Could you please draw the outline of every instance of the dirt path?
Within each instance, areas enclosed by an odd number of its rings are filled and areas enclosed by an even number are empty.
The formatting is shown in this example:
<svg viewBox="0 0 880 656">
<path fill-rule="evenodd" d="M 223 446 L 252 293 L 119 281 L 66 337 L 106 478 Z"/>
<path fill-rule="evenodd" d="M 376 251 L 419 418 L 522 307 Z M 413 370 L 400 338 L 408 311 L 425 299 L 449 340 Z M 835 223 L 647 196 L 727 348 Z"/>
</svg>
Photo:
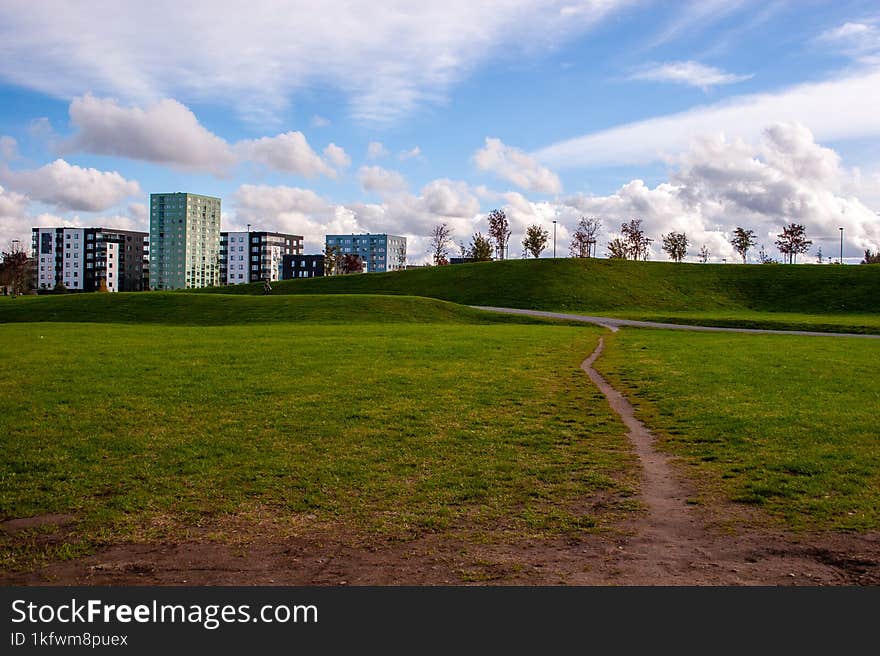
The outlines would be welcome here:
<svg viewBox="0 0 880 656">
<path fill-rule="evenodd" d="M 866 334 L 788 330 L 758 329 L 666 323 L 574 314 L 511 308 L 505 308 L 485 306 L 469 306 L 475 309 L 508 314 L 515 314 L 582 322 L 594 324 L 612 330 L 625 326 L 630 327 L 681 330 L 703 332 L 725 332 L 755 334 L 771 334 L 828 337 L 842 337 L 874 339 L 880 339 L 880 335 L 874 334 Z"/>
<path fill-rule="evenodd" d="M 597 348 L 581 365 L 629 430 L 628 436 L 643 468 L 641 498 L 647 509 L 646 514 L 630 523 L 631 537 L 622 541 L 616 554 L 617 570 L 611 569 L 607 582 L 653 585 L 730 584 L 772 584 L 806 582 L 820 584 L 876 582 L 880 573 L 880 549 L 875 536 L 788 536 L 751 529 L 730 536 L 708 529 L 687 500 L 694 492 L 680 481 L 672 466 L 670 457 L 654 448 L 655 437 L 635 415 L 633 406 L 592 367 L 604 349 L 604 339 L 600 337 Z"/>
</svg>

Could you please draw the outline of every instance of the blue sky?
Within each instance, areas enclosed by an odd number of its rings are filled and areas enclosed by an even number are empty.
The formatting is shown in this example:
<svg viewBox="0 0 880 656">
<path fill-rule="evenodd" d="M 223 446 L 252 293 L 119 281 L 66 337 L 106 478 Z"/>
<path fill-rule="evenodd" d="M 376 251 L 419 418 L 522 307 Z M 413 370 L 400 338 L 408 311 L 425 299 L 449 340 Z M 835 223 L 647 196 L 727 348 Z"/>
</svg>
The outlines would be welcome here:
<svg viewBox="0 0 880 656">
<path fill-rule="evenodd" d="M 623 221 L 640 216 L 654 239 L 673 229 L 688 233 L 692 260 L 703 243 L 716 261 L 733 257 L 727 236 L 738 225 L 752 227 L 771 252 L 773 237 L 788 221 L 803 223 L 828 256 L 839 226 L 845 226 L 847 258 L 880 245 L 880 11 L 875 2 L 642 2 L 635 0 L 550 1 L 321 3 L 254 0 L 243 10 L 240 3 L 119 3 L 111 15 L 102 2 L 57 3 L 9 0 L 0 9 L 0 243 L 27 238 L 33 225 L 109 225 L 145 229 L 148 193 L 180 190 L 222 197 L 225 229 L 252 225 L 304 234 L 308 251 L 318 252 L 325 232 L 377 231 L 407 235 L 413 263 L 425 260 L 430 227 L 446 222 L 461 242 L 485 227 L 485 212 L 502 206 L 513 222 L 513 254 L 527 224 L 558 225 L 561 253 L 579 216 L 600 216 L 609 240 Z"/>
</svg>

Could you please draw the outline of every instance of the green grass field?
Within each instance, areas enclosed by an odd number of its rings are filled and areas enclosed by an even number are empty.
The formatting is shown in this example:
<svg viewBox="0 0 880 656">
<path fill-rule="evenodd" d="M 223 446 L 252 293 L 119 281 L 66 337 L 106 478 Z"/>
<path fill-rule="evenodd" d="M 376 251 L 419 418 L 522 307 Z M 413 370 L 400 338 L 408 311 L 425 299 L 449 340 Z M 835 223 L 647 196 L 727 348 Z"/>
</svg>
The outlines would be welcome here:
<svg viewBox="0 0 880 656">
<path fill-rule="evenodd" d="M 634 507 L 637 471 L 621 425 L 578 367 L 599 333 L 591 327 L 457 323 L 447 316 L 432 323 L 386 323 L 348 319 L 347 325 L 307 322 L 221 326 L 109 325 L 82 323 L 19 323 L 0 326 L 0 520 L 55 512 L 73 514 L 77 523 L 72 536 L 49 552 L 6 535 L 2 565 L 23 568 L 45 558 L 72 557 L 102 545 L 130 539 L 180 539 L 187 529 L 258 506 L 299 522 L 305 532 L 330 525 L 357 540 L 375 535 L 406 538 L 428 531 L 452 531 L 464 534 L 534 536 L 567 534 L 606 528 Z M 415 299 L 390 299 L 416 305 L 420 317 L 439 304 Z M 90 302 L 85 296 L 47 300 L 60 303 Z M 315 312 L 322 315 L 328 305 L 317 297 Z M 601 495 L 602 509 L 592 503 Z"/>
<path fill-rule="evenodd" d="M 877 364 L 880 360 L 880 343 L 874 340 L 809 337 L 689 333 L 674 331 L 625 329 L 609 338 L 606 354 L 597 362 L 597 369 L 632 399 L 642 420 L 662 436 L 661 447 L 682 458 L 707 501 L 715 497 L 760 507 L 792 529 L 874 530 L 880 528 L 880 447 L 877 410 L 880 406 L 880 391 L 876 384 Z"/>
<path fill-rule="evenodd" d="M 665 319 L 675 322 L 760 327 L 880 333 L 880 266 L 758 265 L 711 265 L 562 258 L 534 260 L 517 260 L 415 269 L 406 271 L 286 281 L 274 285 L 273 294 L 400 294 L 430 297 L 467 305 L 486 305 L 626 317 L 640 319 Z M 262 294 L 261 284 L 201 290 L 226 294 Z"/>
</svg>

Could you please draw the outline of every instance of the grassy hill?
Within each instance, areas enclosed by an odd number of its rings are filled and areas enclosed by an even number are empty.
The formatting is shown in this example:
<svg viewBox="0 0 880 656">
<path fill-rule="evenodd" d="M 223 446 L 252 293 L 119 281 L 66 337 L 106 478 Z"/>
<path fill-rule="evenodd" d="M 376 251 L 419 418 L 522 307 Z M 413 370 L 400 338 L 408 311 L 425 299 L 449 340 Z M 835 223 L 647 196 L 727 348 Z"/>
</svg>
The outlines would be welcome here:
<svg viewBox="0 0 880 656">
<path fill-rule="evenodd" d="M 854 313 L 880 313 L 880 266 L 749 266 L 685 264 L 600 260 L 563 259 L 521 260 L 414 269 L 408 271 L 285 281 L 273 285 L 273 294 L 399 294 L 430 297 L 468 305 L 488 305 L 547 310 L 611 313 L 623 310 L 645 312 L 730 311 L 741 310 L 817 314 Z M 208 290 L 226 294 L 262 294 L 261 283 Z"/>
<path fill-rule="evenodd" d="M 278 297 L 227 295 L 203 295 L 156 292 L 152 293 L 76 294 L 5 299 L 0 304 L 0 323 L 27 322 L 62 322 L 129 323 L 212 326 L 287 322 L 325 324 L 374 323 L 462 323 L 469 324 L 510 323 L 541 323 L 540 319 L 498 315 L 435 299 L 406 296 L 350 295 L 287 296 Z"/>
</svg>

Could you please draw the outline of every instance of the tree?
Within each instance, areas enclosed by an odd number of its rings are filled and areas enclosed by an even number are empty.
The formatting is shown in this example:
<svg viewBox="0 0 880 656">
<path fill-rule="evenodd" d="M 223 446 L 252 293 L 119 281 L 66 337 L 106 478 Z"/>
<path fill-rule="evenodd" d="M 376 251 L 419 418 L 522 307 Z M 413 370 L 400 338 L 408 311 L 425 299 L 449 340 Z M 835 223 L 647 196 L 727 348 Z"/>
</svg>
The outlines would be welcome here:
<svg viewBox="0 0 880 656">
<path fill-rule="evenodd" d="M 359 255 L 351 253 L 346 253 L 340 258 L 339 267 L 343 275 L 358 273 L 363 273 L 364 262 Z"/>
<path fill-rule="evenodd" d="M 775 244 L 778 249 L 783 255 L 787 255 L 789 264 L 795 263 L 798 254 L 806 253 L 813 242 L 805 238 L 805 226 L 798 224 L 792 223 L 784 227 L 782 233 L 778 234 Z"/>
<path fill-rule="evenodd" d="M 403 271 L 406 267 L 407 255 L 405 248 L 401 247 L 397 253 L 396 259 L 396 263 L 399 269 Z"/>
<path fill-rule="evenodd" d="M 615 238 L 609 242 L 607 246 L 609 259 L 627 259 L 628 255 L 628 249 L 626 243 L 620 238 Z"/>
<path fill-rule="evenodd" d="M 2 264 L 0 264 L 0 284 L 10 287 L 13 298 L 18 294 L 24 294 L 31 286 L 32 262 L 25 251 L 21 248 L 18 240 L 14 240 L 10 245 L 7 250 L 2 252 Z"/>
<path fill-rule="evenodd" d="M 817 260 L 818 264 L 822 264 L 823 262 L 823 252 L 821 246 L 820 246 L 817 251 Z"/>
<path fill-rule="evenodd" d="M 432 230 L 430 244 L 434 265 L 448 264 L 449 246 L 451 242 L 451 230 L 446 223 L 435 225 Z"/>
<path fill-rule="evenodd" d="M 706 244 L 703 244 L 699 252 L 699 261 L 704 264 L 708 262 L 710 256 L 710 252 Z"/>
<path fill-rule="evenodd" d="M 680 232 L 671 232 L 666 235 L 662 235 L 662 248 L 674 262 L 681 262 L 686 254 L 689 243 L 686 233 Z"/>
<path fill-rule="evenodd" d="M 741 227 L 737 227 L 734 231 L 731 243 L 736 251 L 742 258 L 744 264 L 746 263 L 748 250 L 756 244 L 755 234 L 753 230 L 746 230 Z"/>
<path fill-rule="evenodd" d="M 488 238 L 478 232 L 473 235 L 470 247 L 467 250 L 467 257 L 471 258 L 475 261 L 491 261 L 492 257 L 492 244 Z"/>
<path fill-rule="evenodd" d="M 601 228 L 601 220 L 597 217 L 587 217 L 581 216 L 578 221 L 577 228 L 572 237 L 570 248 L 570 254 L 572 257 L 583 258 L 591 257 L 591 252 L 597 241 L 596 237 Z"/>
<path fill-rule="evenodd" d="M 57 293 L 65 293 L 68 291 L 67 288 L 62 281 L 58 280 L 54 286 L 53 291 Z"/>
<path fill-rule="evenodd" d="M 339 248 L 331 245 L 332 246 L 326 246 L 324 250 L 324 274 L 327 276 L 335 275 L 338 271 L 339 259 Z"/>
<path fill-rule="evenodd" d="M 771 258 L 767 253 L 763 244 L 760 245 L 759 252 L 759 262 L 762 264 L 774 264 L 777 262 Z"/>
<path fill-rule="evenodd" d="M 505 259 L 505 252 L 511 233 L 508 220 L 504 210 L 494 209 L 488 214 L 489 230 L 489 236 L 495 243 L 496 247 L 497 259 L 501 260 Z"/>
<path fill-rule="evenodd" d="M 621 229 L 628 256 L 634 260 L 647 259 L 648 255 L 648 248 L 654 239 L 647 238 L 641 226 L 643 219 L 631 219 L 628 223 L 622 224 Z"/>
<path fill-rule="evenodd" d="M 108 288 L 106 278 L 100 278 L 99 280 L 98 289 L 97 291 L 102 293 L 106 293 L 108 292 Z"/>
<path fill-rule="evenodd" d="M 539 257 L 541 253 L 546 247 L 549 235 L 548 231 L 539 226 L 538 224 L 528 226 L 522 243 L 523 249 L 535 258 Z"/>
<path fill-rule="evenodd" d="M 860 264 L 880 264 L 880 251 L 877 253 L 873 253 L 869 249 L 865 251 L 865 255 L 864 259 Z"/>
</svg>

